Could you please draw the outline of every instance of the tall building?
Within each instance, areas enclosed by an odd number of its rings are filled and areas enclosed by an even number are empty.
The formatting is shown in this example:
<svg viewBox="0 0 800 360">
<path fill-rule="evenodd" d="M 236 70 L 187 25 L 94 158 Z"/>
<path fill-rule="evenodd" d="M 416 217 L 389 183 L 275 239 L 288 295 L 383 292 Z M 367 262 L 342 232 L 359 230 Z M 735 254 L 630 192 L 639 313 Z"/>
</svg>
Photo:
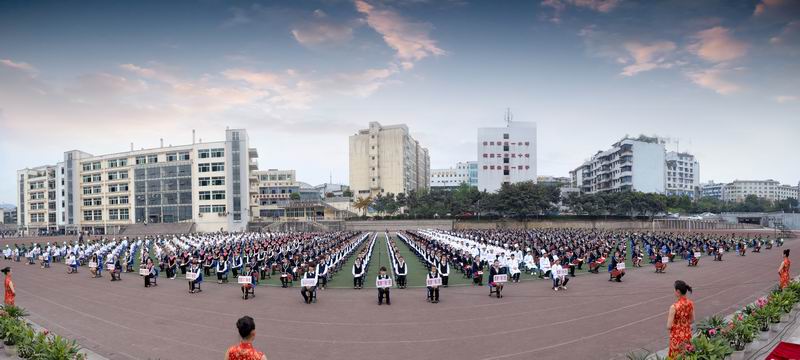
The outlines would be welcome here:
<svg viewBox="0 0 800 360">
<path fill-rule="evenodd" d="M 257 171 L 253 172 L 253 176 L 257 179 L 256 188 L 251 188 L 251 205 L 253 217 L 266 219 L 283 217 L 285 214 L 285 208 L 290 200 L 293 193 L 299 194 L 300 188 L 296 178 L 295 170 L 286 170 L 271 169 L 264 171 Z"/>
<path fill-rule="evenodd" d="M 694 156 L 688 153 L 671 151 L 666 153 L 666 195 L 688 196 L 694 198 L 695 194 L 699 187 L 699 163 Z"/>
<path fill-rule="evenodd" d="M 391 193 L 395 194 L 402 193 L 408 194 L 412 190 L 417 192 L 426 190 L 429 186 L 428 182 L 430 177 L 430 159 L 428 150 L 420 145 L 409 133 L 408 127 L 404 124 L 387 126 L 383 126 L 377 122 L 370 122 L 368 129 L 364 129 L 349 138 L 349 173 L 350 187 L 354 197 L 365 197 Z"/>
<path fill-rule="evenodd" d="M 718 200 L 723 200 L 724 196 L 724 191 L 727 184 L 721 183 L 715 183 L 713 180 L 708 182 L 700 185 L 700 193 L 701 197 L 714 198 Z"/>
<path fill-rule="evenodd" d="M 241 129 L 227 129 L 224 141 L 165 147 L 154 148 L 102 155 L 94 155 L 76 150 L 64 152 L 63 162 L 54 165 L 25 169 L 17 171 L 18 189 L 18 226 L 29 232 L 38 230 L 63 231 L 83 230 L 98 233 L 107 233 L 112 229 L 136 223 L 158 223 L 195 222 L 197 231 L 243 231 L 251 215 L 248 207 L 250 194 L 250 172 L 257 169 L 257 151 L 248 147 L 249 142 L 246 131 Z"/>
<path fill-rule="evenodd" d="M 752 195 L 774 201 L 784 200 L 790 198 L 798 199 L 798 188 L 790 185 L 783 185 L 772 179 L 766 180 L 736 180 L 725 185 L 723 193 L 723 200 L 728 201 L 743 202 L 747 196 Z"/>
<path fill-rule="evenodd" d="M 431 169 L 430 186 L 432 188 L 442 188 L 451 189 L 456 188 L 465 183 L 472 186 L 472 183 L 477 181 L 477 162 L 458 162 L 455 167 L 444 169 Z M 475 176 L 470 176 L 474 168 L 475 172 Z"/>
<path fill-rule="evenodd" d="M 600 192 L 637 191 L 649 193 L 665 193 L 665 148 L 663 142 L 656 138 L 641 136 L 635 139 L 625 137 L 613 145 L 611 149 L 598 152 L 587 161 L 570 173 L 574 187 L 580 187 L 582 193 L 594 194 Z"/>
<path fill-rule="evenodd" d="M 553 186 L 560 188 L 563 187 L 572 185 L 571 177 L 565 177 L 543 176 L 537 176 L 537 183 L 539 184 Z"/>
<path fill-rule="evenodd" d="M 536 181 L 537 175 L 536 126 L 534 122 L 511 121 L 510 114 L 506 118 L 507 126 L 494 128 L 479 128 L 477 139 L 477 154 L 478 190 L 492 192 L 500 189 L 503 184 L 510 184 L 527 181 Z"/>
</svg>

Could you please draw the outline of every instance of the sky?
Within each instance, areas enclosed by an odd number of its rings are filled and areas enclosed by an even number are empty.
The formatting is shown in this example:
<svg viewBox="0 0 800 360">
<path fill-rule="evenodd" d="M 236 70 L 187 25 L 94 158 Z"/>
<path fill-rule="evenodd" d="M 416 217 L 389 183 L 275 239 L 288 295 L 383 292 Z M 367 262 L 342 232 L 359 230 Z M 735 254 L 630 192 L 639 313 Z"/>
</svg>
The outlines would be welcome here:
<svg viewBox="0 0 800 360">
<path fill-rule="evenodd" d="M 299 181 L 348 183 L 348 137 L 375 120 L 383 124 L 407 123 L 413 136 L 430 150 L 432 168 L 444 168 L 476 158 L 477 127 L 504 126 L 504 112 L 510 108 L 515 120 L 537 122 L 539 175 L 565 176 L 598 150 L 604 150 L 625 135 L 657 135 L 668 139 L 667 149 L 693 152 L 699 160 L 701 182 L 769 178 L 796 185 L 800 179 L 800 0 L 702 1 L 556 0 L 500 1 L 439 0 L 199 1 L 5 1 L 0 2 L 0 174 L 0 203 L 15 203 L 15 170 L 62 161 L 64 151 L 74 149 L 100 154 L 159 146 L 159 140 L 176 145 L 191 143 L 191 128 L 202 141 L 223 140 L 225 127 L 248 129 L 251 146 L 259 149 L 259 168 L 296 169 Z"/>
</svg>

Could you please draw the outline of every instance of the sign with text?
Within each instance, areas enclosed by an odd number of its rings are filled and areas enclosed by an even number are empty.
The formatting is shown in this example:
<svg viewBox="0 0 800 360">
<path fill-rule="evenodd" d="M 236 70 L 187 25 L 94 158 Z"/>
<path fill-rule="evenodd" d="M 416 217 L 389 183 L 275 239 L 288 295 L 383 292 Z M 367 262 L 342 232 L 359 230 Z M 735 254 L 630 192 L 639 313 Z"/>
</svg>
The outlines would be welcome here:
<svg viewBox="0 0 800 360">
<path fill-rule="evenodd" d="M 252 282 L 252 277 L 250 276 L 238 276 L 238 283 L 241 284 L 251 284 Z"/>
<path fill-rule="evenodd" d="M 313 287 L 317 285 L 317 279 L 316 277 L 312 278 L 305 278 L 305 277 L 301 279 L 301 286 L 304 287 Z"/>
<path fill-rule="evenodd" d="M 663 257 L 661 257 L 661 262 L 663 263 L 667 263 L 669 262 L 669 258 L 665 256 Z"/>
<path fill-rule="evenodd" d="M 114 271 L 115 269 L 115 265 L 113 264 L 109 264 L 108 263 L 107 268 L 110 271 Z"/>
<path fill-rule="evenodd" d="M 388 278 L 386 279 L 377 279 L 376 282 L 376 287 L 381 288 L 389 288 L 393 286 L 393 284 L 392 279 Z"/>
<path fill-rule="evenodd" d="M 150 272 L 147 268 L 142 268 L 139 270 L 139 274 L 142 276 L 147 276 L 151 273 Z"/>
<path fill-rule="evenodd" d="M 625 263 L 618 263 L 616 267 L 617 270 L 624 271 L 626 267 L 625 268 Z"/>
<path fill-rule="evenodd" d="M 430 287 L 441 286 L 442 284 L 442 279 L 439 277 L 435 278 L 427 278 L 426 281 L 426 286 Z"/>
<path fill-rule="evenodd" d="M 697 258 L 701 257 L 701 253 L 699 252 L 694 252 L 694 257 Z"/>
<path fill-rule="evenodd" d="M 568 269 L 560 269 L 558 270 L 557 270 L 555 275 L 558 277 L 564 277 L 568 276 Z"/>
<path fill-rule="evenodd" d="M 88 265 L 88 267 L 92 269 L 96 269 L 98 266 L 99 265 L 95 262 L 89 262 Z"/>
<path fill-rule="evenodd" d="M 199 273 L 200 272 L 187 272 L 186 275 L 186 279 L 189 281 L 195 281 L 197 278 L 198 280 Z"/>
<path fill-rule="evenodd" d="M 497 274 L 499 275 L 494 275 L 493 282 L 498 283 L 506 283 L 508 280 L 508 276 L 505 274 Z"/>
</svg>

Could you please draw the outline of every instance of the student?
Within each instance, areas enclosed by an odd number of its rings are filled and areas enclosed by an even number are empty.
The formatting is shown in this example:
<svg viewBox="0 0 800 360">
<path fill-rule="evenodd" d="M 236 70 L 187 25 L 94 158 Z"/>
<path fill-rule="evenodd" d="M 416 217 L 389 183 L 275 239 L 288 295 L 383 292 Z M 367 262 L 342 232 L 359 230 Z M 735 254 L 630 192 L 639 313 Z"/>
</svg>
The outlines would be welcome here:
<svg viewBox="0 0 800 360">
<path fill-rule="evenodd" d="M 683 281 L 679 280 L 674 283 L 674 292 L 677 299 L 675 303 L 670 306 L 668 316 L 667 327 L 670 333 L 669 352 L 668 354 L 669 358 L 674 358 L 681 354 L 685 349 L 687 345 L 691 343 L 692 333 L 691 326 L 694 319 L 694 303 L 686 297 L 687 292 L 692 293 L 692 288 Z"/>
<path fill-rule="evenodd" d="M 501 268 L 499 260 L 495 260 L 490 268 L 490 272 L 489 281 L 490 291 L 489 296 L 494 292 L 497 298 L 502 298 L 502 292 L 504 285 L 503 283 L 497 283 L 494 281 L 495 275 L 507 275 L 505 268 Z"/>
<path fill-rule="evenodd" d="M 237 321 L 236 325 L 239 334 L 242 340 L 238 345 L 231 346 L 226 352 L 225 356 L 225 360 L 267 360 L 267 357 L 261 352 L 255 349 L 252 344 L 254 338 L 256 334 L 254 320 L 248 316 L 244 316 Z"/>
<path fill-rule="evenodd" d="M 90 259 L 89 266 L 90 272 L 92 276 L 92 278 L 96 278 L 101 277 L 100 270 L 101 272 L 102 266 L 99 262 L 98 254 L 94 253 Z"/>
<path fill-rule="evenodd" d="M 363 289 L 363 277 L 365 270 L 361 262 L 361 258 L 357 258 L 354 264 L 352 269 L 353 281 L 353 285 L 354 289 Z"/>
<path fill-rule="evenodd" d="M 240 252 L 236 251 L 232 259 L 232 263 L 231 270 L 233 277 L 238 277 L 239 272 L 240 272 L 244 273 L 243 268 L 243 261 L 242 256 L 238 253 Z"/>
<path fill-rule="evenodd" d="M 121 262 L 119 258 L 120 257 L 115 257 L 108 263 L 112 263 L 114 264 L 114 268 L 110 273 L 111 277 L 111 281 L 119 281 L 121 280 L 122 266 Z M 109 256 L 113 256 L 110 253 Z"/>
<path fill-rule="evenodd" d="M 438 267 L 439 267 L 439 273 L 441 274 L 442 280 L 442 286 L 446 288 L 448 287 L 448 283 L 450 270 L 450 266 L 446 255 L 442 255 L 440 259 Z"/>
<path fill-rule="evenodd" d="M 472 263 L 471 271 L 473 278 L 473 285 L 483 286 L 483 266 L 481 262 L 480 256 L 475 256 L 475 257 Z"/>
<path fill-rule="evenodd" d="M 397 284 L 398 288 L 402 289 L 406 289 L 406 284 L 408 271 L 407 266 L 402 256 L 398 257 L 397 270 L 396 268 Z"/>
<path fill-rule="evenodd" d="M 170 252 L 169 256 L 168 257 L 166 267 L 167 277 L 171 279 L 175 279 L 176 277 L 177 270 L 178 266 L 177 262 L 177 258 L 174 253 Z M 184 269 L 185 271 L 185 267 L 184 265 Z"/>
<path fill-rule="evenodd" d="M 285 257 L 282 261 L 281 268 L 281 274 L 280 279 L 282 288 L 287 288 L 289 283 L 292 279 L 292 273 L 291 275 L 292 268 L 288 261 Z"/>
<path fill-rule="evenodd" d="M 303 286 L 301 290 L 301 294 L 303 297 L 306 304 L 311 304 L 316 296 L 316 285 L 312 286 Z M 315 272 L 315 267 L 312 265 L 308 265 L 307 271 L 304 275 L 304 279 L 312 279 L 317 280 L 317 276 Z"/>
<path fill-rule="evenodd" d="M 254 267 L 251 267 L 247 276 L 251 277 L 251 283 L 242 284 L 241 288 L 242 294 L 243 299 L 247 300 L 249 295 L 255 297 L 254 290 L 258 282 L 258 278 L 259 274 L 258 269 Z"/>
<path fill-rule="evenodd" d="M 75 273 L 79 272 L 78 271 L 78 261 L 75 255 L 71 252 L 69 255 L 67 262 L 69 266 L 68 269 L 68 274 Z"/>
<path fill-rule="evenodd" d="M 189 282 L 190 293 L 196 293 L 201 291 L 200 286 L 203 280 L 203 274 L 198 260 L 194 259 L 188 271 L 194 273 L 198 276 L 194 280 Z"/>
<path fill-rule="evenodd" d="M 378 287 L 378 305 L 382 305 L 384 297 L 387 305 L 391 305 L 390 298 L 390 288 L 382 288 Z M 385 266 L 380 268 L 380 270 L 376 280 L 381 280 L 389 279 L 389 277 L 386 273 L 387 270 Z"/>
<path fill-rule="evenodd" d="M 145 269 L 147 270 L 147 274 L 144 277 L 144 285 L 146 288 L 152 286 L 157 286 L 157 282 L 156 279 L 158 274 L 153 262 L 151 258 L 147 258 L 145 265 Z"/>
<path fill-rule="evenodd" d="M 570 280 L 567 276 L 559 275 L 561 270 L 563 272 L 563 268 L 558 262 L 554 262 L 554 264 L 551 268 L 551 278 L 553 282 L 553 291 L 563 290 L 567 290 L 566 285 Z"/>
<path fill-rule="evenodd" d="M 220 255 L 217 261 L 215 270 L 218 281 L 218 285 L 228 281 L 228 273 L 229 269 L 228 262 L 224 259 L 223 255 Z"/>
<path fill-rule="evenodd" d="M 510 257 L 508 266 L 508 270 L 511 276 L 511 280 L 514 282 L 518 283 L 520 279 L 520 276 L 521 272 L 519 266 L 519 261 L 516 259 L 514 254 L 511 254 Z"/>
<path fill-rule="evenodd" d="M 320 290 L 324 290 L 327 284 L 328 266 L 328 265 L 325 258 L 322 258 L 317 266 L 318 281 L 320 285 Z"/>
<path fill-rule="evenodd" d="M 439 303 L 439 286 L 427 286 L 428 294 L 428 302 L 435 303 Z M 438 271 L 436 266 L 432 266 L 430 271 L 427 274 L 427 279 L 433 279 L 440 278 Z"/>
<path fill-rule="evenodd" d="M 4 281 L 4 304 L 6 305 L 15 306 L 15 297 L 16 293 L 15 288 L 13 282 L 11 278 L 12 272 L 10 267 L 6 267 L 0 270 L 5 276 Z"/>
</svg>

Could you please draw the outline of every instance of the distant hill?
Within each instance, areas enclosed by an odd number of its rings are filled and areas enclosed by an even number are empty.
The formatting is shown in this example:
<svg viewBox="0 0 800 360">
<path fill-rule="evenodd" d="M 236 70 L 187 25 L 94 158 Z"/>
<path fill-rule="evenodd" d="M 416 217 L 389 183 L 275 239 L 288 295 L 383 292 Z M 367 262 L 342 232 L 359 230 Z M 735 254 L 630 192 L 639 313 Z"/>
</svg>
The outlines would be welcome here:
<svg viewBox="0 0 800 360">
<path fill-rule="evenodd" d="M 15 209 L 16 207 L 16 205 L 12 204 L 0 204 L 0 208 L 7 210 Z"/>
</svg>

